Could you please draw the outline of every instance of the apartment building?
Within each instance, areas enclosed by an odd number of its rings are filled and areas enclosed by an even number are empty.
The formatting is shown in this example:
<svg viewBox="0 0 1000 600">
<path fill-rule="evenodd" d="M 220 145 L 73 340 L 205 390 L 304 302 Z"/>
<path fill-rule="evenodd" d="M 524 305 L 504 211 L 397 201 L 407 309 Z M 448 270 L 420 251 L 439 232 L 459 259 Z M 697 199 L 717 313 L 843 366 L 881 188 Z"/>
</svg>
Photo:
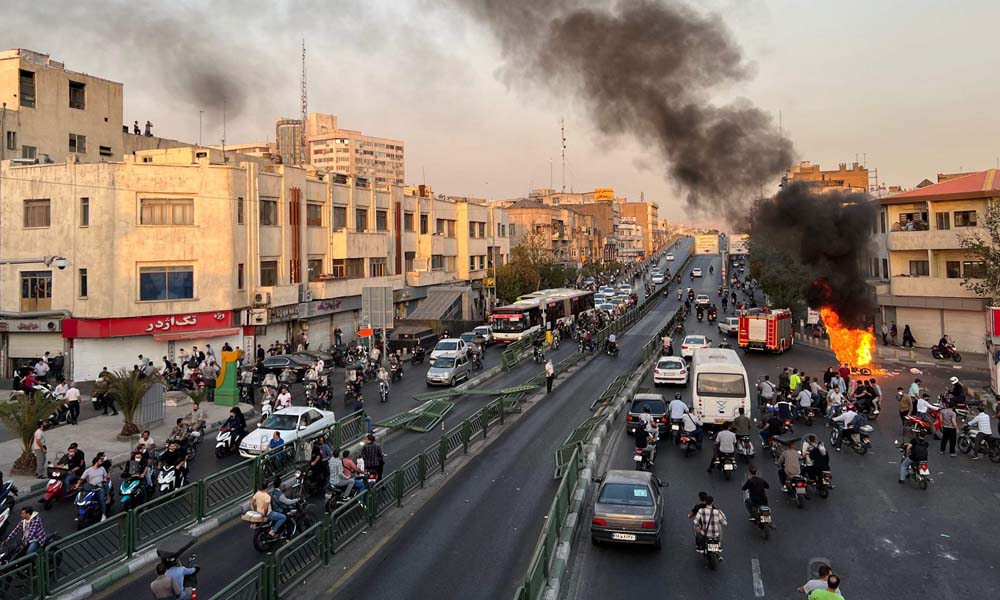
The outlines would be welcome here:
<svg viewBox="0 0 1000 600">
<path fill-rule="evenodd" d="M 631 202 L 623 201 L 620 206 L 622 218 L 631 218 L 640 230 L 642 238 L 642 247 L 645 257 L 651 256 L 653 252 L 665 243 L 665 232 L 661 228 L 658 211 L 658 205 L 654 202 Z"/>
<path fill-rule="evenodd" d="M 815 191 L 821 193 L 833 191 L 850 192 L 866 192 L 869 188 L 869 172 L 867 168 L 857 163 L 840 163 L 837 170 L 822 170 L 819 164 L 814 164 L 809 161 L 803 161 L 799 164 L 789 167 L 782 179 L 781 188 L 793 182 L 803 182 L 811 187 Z"/>
<path fill-rule="evenodd" d="M 511 225 L 515 230 L 511 237 L 514 245 L 527 241 L 539 244 L 546 255 L 554 261 L 577 267 L 602 258 L 603 250 L 599 236 L 596 220 L 593 216 L 577 211 L 575 206 L 554 206 L 532 199 L 501 201 L 499 204 L 506 207 Z"/>
<path fill-rule="evenodd" d="M 983 263 L 962 249 L 960 239 L 965 234 L 984 231 L 982 219 L 989 202 L 1000 201 L 1000 177 L 996 168 L 985 171 L 942 179 L 939 183 L 881 198 L 882 208 L 879 230 L 887 232 L 888 265 L 881 265 L 889 281 L 888 292 L 879 294 L 878 299 L 885 322 L 895 321 L 901 330 L 908 324 L 920 346 L 932 346 L 944 334 L 951 335 L 962 351 L 984 351 L 984 308 L 987 301 L 963 287 L 964 278 L 974 278 L 985 269 Z"/>
<path fill-rule="evenodd" d="M 485 306 L 483 284 L 493 255 L 498 262 L 509 259 L 511 229 L 505 211 L 474 200 L 457 201 L 408 195 L 398 186 L 379 187 L 344 176 L 312 176 L 302 168 L 272 164 L 270 160 L 205 148 L 140 151 L 120 162 L 19 165 L 6 160 L 0 166 L 0 256 L 27 259 L 56 255 L 70 259 L 70 267 L 60 269 L 40 263 L 0 266 L 0 365 L 6 371 L 29 358 L 66 351 L 73 378 L 93 379 L 102 367 L 132 367 L 140 353 L 158 360 L 192 344 L 249 348 L 276 340 L 299 340 L 306 333 L 314 347 L 327 347 L 337 326 L 350 336 L 361 324 L 361 294 L 364 287 L 392 287 L 399 318 L 416 308 L 433 287 L 472 287 L 473 309 Z"/>
<path fill-rule="evenodd" d="M 618 249 L 618 257 L 621 262 L 628 262 L 640 260 L 644 254 L 644 248 L 642 232 L 634 217 L 623 217 L 619 225 L 617 239 L 619 244 Z"/>
</svg>

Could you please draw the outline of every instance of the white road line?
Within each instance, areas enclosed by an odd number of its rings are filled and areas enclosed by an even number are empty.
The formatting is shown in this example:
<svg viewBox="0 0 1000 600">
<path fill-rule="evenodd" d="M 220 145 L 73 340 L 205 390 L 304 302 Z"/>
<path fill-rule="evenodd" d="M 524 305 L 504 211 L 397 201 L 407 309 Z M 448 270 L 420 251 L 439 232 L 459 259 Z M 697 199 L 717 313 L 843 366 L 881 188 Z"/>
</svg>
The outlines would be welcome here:
<svg viewBox="0 0 1000 600">
<path fill-rule="evenodd" d="M 753 583 L 755 597 L 764 597 L 765 594 L 764 587 L 761 576 L 759 560 L 757 558 L 753 558 L 751 562 L 752 563 Z"/>
<path fill-rule="evenodd" d="M 888 495 L 883 489 L 879 489 L 878 492 L 879 495 L 888 506 L 890 511 L 894 513 L 898 512 L 894 504 Z"/>
</svg>

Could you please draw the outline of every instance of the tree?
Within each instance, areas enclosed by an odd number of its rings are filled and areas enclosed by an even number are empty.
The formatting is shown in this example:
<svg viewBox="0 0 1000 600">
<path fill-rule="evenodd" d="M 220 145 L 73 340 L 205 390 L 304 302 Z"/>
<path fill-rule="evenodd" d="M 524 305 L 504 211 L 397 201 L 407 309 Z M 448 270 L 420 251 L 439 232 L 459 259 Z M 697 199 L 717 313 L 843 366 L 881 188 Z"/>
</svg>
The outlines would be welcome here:
<svg viewBox="0 0 1000 600">
<path fill-rule="evenodd" d="M 995 304 L 1000 301 L 1000 203 L 990 201 L 982 222 L 985 235 L 977 231 L 958 235 L 961 247 L 974 257 L 983 263 L 982 271 L 973 273 L 981 277 L 966 276 L 961 283 L 967 289 L 982 297 L 990 299 Z"/>
<path fill-rule="evenodd" d="M 158 376 L 145 376 L 138 370 L 131 370 L 119 369 L 112 373 L 107 381 L 106 390 L 111 399 L 116 401 L 123 417 L 123 425 L 120 436 L 130 436 L 138 434 L 140 430 L 135 421 L 135 415 L 145 394 L 151 389 L 154 384 L 161 383 Z"/>
<path fill-rule="evenodd" d="M 34 456 L 31 451 L 31 445 L 34 433 L 40 420 L 46 419 L 60 408 L 63 402 L 51 396 L 44 396 L 38 392 L 33 399 L 24 394 L 7 402 L 0 403 L 0 421 L 22 442 L 22 452 L 20 456 L 14 463 L 11 472 L 17 474 L 32 474 L 36 466 Z"/>
</svg>

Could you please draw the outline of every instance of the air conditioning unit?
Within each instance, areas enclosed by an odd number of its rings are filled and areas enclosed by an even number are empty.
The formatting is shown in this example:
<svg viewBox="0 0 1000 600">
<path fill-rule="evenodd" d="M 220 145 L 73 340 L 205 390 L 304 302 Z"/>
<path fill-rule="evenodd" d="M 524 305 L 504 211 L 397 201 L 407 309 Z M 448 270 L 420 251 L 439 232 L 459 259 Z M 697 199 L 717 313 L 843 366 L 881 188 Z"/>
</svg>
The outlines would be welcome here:
<svg viewBox="0 0 1000 600">
<path fill-rule="evenodd" d="M 264 326 L 268 324 L 268 310 L 263 308 L 255 308 L 253 309 L 247 309 L 243 311 L 243 326 Z"/>
<path fill-rule="evenodd" d="M 258 292 L 254 294 L 254 305 L 259 306 L 264 306 L 270 304 L 271 300 L 271 294 L 268 292 Z"/>
<path fill-rule="evenodd" d="M 311 302 L 313 299 L 313 293 L 311 289 L 305 288 L 303 296 L 304 300 L 302 301 L 307 302 Z"/>
</svg>

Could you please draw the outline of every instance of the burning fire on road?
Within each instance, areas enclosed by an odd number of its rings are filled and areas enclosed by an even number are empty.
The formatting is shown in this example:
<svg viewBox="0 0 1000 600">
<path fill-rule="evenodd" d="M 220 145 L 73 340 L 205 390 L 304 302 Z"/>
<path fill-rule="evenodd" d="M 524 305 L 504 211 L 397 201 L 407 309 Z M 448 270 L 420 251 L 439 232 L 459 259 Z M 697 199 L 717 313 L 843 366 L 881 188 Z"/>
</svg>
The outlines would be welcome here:
<svg viewBox="0 0 1000 600">
<path fill-rule="evenodd" d="M 820 314 L 833 350 L 841 364 L 845 363 L 860 368 L 870 367 L 873 359 L 875 340 L 873 329 L 853 329 L 843 325 L 840 318 L 831 307 L 820 307 Z"/>
</svg>

